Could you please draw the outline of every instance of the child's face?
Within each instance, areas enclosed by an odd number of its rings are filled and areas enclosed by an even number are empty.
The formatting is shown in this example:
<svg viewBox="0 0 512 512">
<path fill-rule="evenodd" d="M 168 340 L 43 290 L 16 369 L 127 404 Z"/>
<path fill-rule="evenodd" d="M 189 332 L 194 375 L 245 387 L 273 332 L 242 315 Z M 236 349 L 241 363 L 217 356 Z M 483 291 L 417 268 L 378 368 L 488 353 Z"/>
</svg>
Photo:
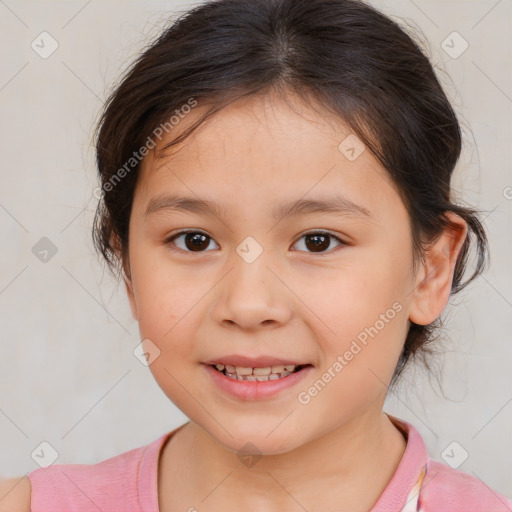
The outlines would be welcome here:
<svg viewBox="0 0 512 512">
<path fill-rule="evenodd" d="M 294 111 L 279 99 L 266 97 L 237 103 L 221 111 L 163 159 L 146 158 L 138 183 L 130 221 L 129 250 L 131 281 L 127 287 L 133 312 L 139 323 L 141 339 L 149 339 L 161 353 L 149 366 L 163 392 L 191 419 L 227 447 L 236 450 L 250 440 L 263 453 L 286 452 L 326 434 L 358 417 L 370 421 L 380 415 L 384 398 L 405 340 L 414 299 L 415 277 L 412 272 L 412 243 L 408 213 L 385 170 L 367 149 L 356 160 L 349 147 L 345 153 L 337 147 L 350 133 L 340 121 L 320 114 L 293 98 Z M 235 398 L 218 387 L 203 362 L 234 354 L 250 357 L 269 356 L 312 365 L 296 383 L 269 397 L 248 399 Z M 340 195 L 371 212 L 369 217 L 358 212 L 342 213 L 311 212 L 280 219 L 273 216 L 275 207 L 301 199 L 327 200 Z M 217 202 L 224 216 L 163 209 L 144 215 L 151 199 L 172 194 Z M 185 228 L 203 232 L 208 238 L 187 242 L 185 234 L 173 240 L 177 246 L 165 241 Z M 199 106 L 174 128 L 174 133 L 196 120 Z M 334 237 L 318 240 L 303 234 L 329 230 Z M 260 246 L 263 252 L 253 261 L 249 261 Z"/>
</svg>

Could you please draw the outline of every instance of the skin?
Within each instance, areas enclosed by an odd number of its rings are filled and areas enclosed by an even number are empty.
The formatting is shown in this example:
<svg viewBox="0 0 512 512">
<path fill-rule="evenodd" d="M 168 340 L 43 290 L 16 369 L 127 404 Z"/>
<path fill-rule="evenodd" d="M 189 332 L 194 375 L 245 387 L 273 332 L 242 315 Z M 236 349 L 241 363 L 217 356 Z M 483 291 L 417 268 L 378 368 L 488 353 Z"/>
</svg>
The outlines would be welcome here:
<svg viewBox="0 0 512 512">
<path fill-rule="evenodd" d="M 160 352 L 149 368 L 164 393 L 191 420 L 162 449 L 158 476 L 160 512 L 175 510 L 236 510 L 301 511 L 340 510 L 365 512 L 371 509 L 395 472 L 407 445 L 403 436 L 381 409 L 411 321 L 425 325 L 437 319 L 448 301 L 456 259 L 468 230 L 464 221 L 453 214 L 448 214 L 458 227 L 442 232 L 414 273 L 409 215 L 386 171 L 367 149 L 354 161 L 349 161 L 337 146 L 351 133 L 342 120 L 295 96 L 266 96 L 249 98 L 230 105 L 211 118 L 180 145 L 160 156 L 157 151 L 199 116 L 200 104 L 144 160 L 138 181 L 130 221 L 126 287 L 133 315 L 139 323 L 141 339 L 149 339 Z M 257 356 L 262 354 L 301 360 L 315 367 L 309 378 L 271 399 L 247 401 L 230 398 L 214 385 L 201 362 L 233 353 Z M 372 220 L 361 216 L 318 213 L 274 221 L 271 214 L 273 206 L 296 199 L 332 196 L 336 192 L 371 211 Z M 308 389 L 350 346 L 352 341 L 398 301 L 402 308 L 307 405 L 298 402 L 297 394 Z M 145 218 L 144 213 L 150 198 L 163 193 L 191 195 L 221 203 L 226 217 L 186 212 L 161 211 Z M 209 234 L 203 252 L 187 250 L 184 236 L 166 243 L 170 236 L 190 227 Z M 250 235 L 264 250 L 250 265 L 235 250 Z M 347 244 L 330 237 L 323 252 L 317 252 L 302 234 L 325 229 Z M 262 456 L 252 467 L 242 463 L 236 453 L 249 441 Z"/>
</svg>

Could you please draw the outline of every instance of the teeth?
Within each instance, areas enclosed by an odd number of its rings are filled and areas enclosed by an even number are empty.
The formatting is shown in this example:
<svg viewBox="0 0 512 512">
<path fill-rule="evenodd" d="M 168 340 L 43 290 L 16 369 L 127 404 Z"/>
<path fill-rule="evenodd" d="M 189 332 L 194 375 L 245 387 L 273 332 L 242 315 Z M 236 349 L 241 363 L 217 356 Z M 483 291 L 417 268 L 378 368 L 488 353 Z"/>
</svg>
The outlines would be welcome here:
<svg viewBox="0 0 512 512">
<path fill-rule="evenodd" d="M 271 374 L 272 372 L 272 368 L 270 367 L 266 367 L 262 368 L 256 368 L 252 369 L 253 374 L 257 376 L 266 376 Z"/>
<path fill-rule="evenodd" d="M 253 371 L 254 370 L 250 367 L 236 367 L 236 373 L 241 376 L 247 376 L 252 375 Z"/>
<path fill-rule="evenodd" d="M 266 376 L 272 374 L 270 373 L 279 374 L 285 372 L 293 373 L 297 367 L 297 365 L 289 364 L 291 365 L 278 365 L 266 367 L 245 367 L 229 365 L 224 365 L 219 363 L 214 366 L 220 371 L 222 371 L 225 369 L 227 373 L 237 373 L 238 375 L 247 376 L 251 375 L 260 376 Z"/>
<path fill-rule="evenodd" d="M 267 376 L 261 376 L 249 375 L 245 376 L 234 373 L 226 373 L 226 376 L 234 380 L 258 381 L 262 381 L 275 380 L 285 377 L 291 373 L 289 372 L 284 372 L 281 374 L 276 374 L 272 373 Z"/>
<path fill-rule="evenodd" d="M 297 366 L 292 364 L 286 365 L 278 365 L 266 367 L 258 367 L 254 368 L 229 365 L 224 365 L 219 363 L 215 365 L 216 368 L 230 378 L 237 380 L 258 381 L 262 381 L 275 380 L 291 374 L 296 370 Z"/>
</svg>

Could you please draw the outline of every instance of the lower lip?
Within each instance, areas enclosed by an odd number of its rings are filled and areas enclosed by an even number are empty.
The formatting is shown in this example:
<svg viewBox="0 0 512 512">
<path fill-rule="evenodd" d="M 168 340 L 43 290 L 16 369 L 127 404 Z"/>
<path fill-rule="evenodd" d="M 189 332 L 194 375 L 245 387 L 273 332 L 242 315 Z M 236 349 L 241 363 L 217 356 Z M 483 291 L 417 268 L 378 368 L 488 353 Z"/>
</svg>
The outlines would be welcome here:
<svg viewBox="0 0 512 512">
<path fill-rule="evenodd" d="M 211 366 L 205 364 L 206 371 L 211 377 L 213 381 L 220 389 L 233 397 L 243 400 L 258 400 L 273 397 L 283 390 L 292 387 L 304 379 L 313 370 L 313 366 L 307 366 L 296 372 L 292 373 L 288 376 L 273 380 L 265 381 L 250 381 L 234 379 L 226 376 L 222 373 Z"/>
</svg>

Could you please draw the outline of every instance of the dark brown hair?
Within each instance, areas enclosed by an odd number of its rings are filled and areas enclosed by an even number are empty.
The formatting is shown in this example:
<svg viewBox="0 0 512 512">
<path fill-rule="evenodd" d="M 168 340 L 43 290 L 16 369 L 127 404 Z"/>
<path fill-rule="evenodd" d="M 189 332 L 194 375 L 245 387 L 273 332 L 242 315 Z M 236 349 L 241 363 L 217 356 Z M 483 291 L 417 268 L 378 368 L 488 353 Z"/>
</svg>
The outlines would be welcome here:
<svg viewBox="0 0 512 512">
<path fill-rule="evenodd" d="M 450 179 L 461 150 L 461 134 L 458 121 L 429 61 L 418 45 L 398 24 L 372 7 L 358 0 L 213 0 L 193 8 L 175 19 L 138 58 L 109 97 L 98 125 L 96 144 L 98 169 L 102 191 L 93 225 L 93 242 L 112 271 L 130 273 L 127 265 L 129 221 L 140 164 L 132 156 L 151 139 L 157 128 L 193 100 L 211 107 L 201 118 L 167 146 L 179 143 L 206 119 L 234 101 L 254 95 L 290 91 L 313 99 L 325 109 L 338 115 L 377 157 L 390 174 L 410 215 L 415 263 L 424 250 L 451 223 L 444 213 L 451 210 L 468 223 L 468 233 L 455 267 L 452 293 L 456 293 L 484 270 L 488 255 L 487 239 L 476 210 L 453 204 L 451 196 Z M 419 355 L 428 368 L 425 356 L 441 322 L 439 318 L 429 326 L 411 324 L 392 382 L 393 386 L 411 357 Z M 462 283 L 472 240 L 476 241 L 478 258 L 472 275 Z"/>
</svg>

